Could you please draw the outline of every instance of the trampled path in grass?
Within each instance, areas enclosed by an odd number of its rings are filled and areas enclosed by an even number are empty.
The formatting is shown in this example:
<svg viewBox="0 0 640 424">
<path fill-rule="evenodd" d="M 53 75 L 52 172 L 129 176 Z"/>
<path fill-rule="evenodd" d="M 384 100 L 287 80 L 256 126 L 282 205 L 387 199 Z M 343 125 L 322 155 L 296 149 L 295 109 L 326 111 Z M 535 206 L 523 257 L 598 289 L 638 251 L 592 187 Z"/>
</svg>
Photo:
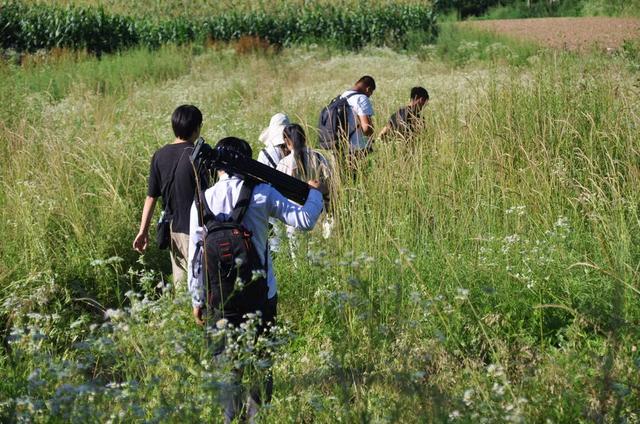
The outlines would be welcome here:
<svg viewBox="0 0 640 424">
<path fill-rule="evenodd" d="M 582 51 L 594 48 L 609 51 L 617 49 L 626 41 L 636 40 L 640 39 L 640 18 L 580 17 L 563 17 L 559 18 L 508 19 L 500 20 L 488 20 L 470 21 L 458 24 L 462 26 L 487 30 L 524 40 L 533 41 L 545 46 L 575 51 Z"/>
<path fill-rule="evenodd" d="M 211 142 L 229 134 L 244 137 L 258 150 L 257 136 L 275 112 L 284 111 L 295 121 L 304 123 L 312 135 L 319 109 L 333 97 L 348 88 L 361 74 L 373 74 L 380 88 L 372 98 L 376 113 L 374 118 L 378 127 L 382 127 L 392 112 L 406 103 L 410 88 L 415 85 L 423 85 L 429 88 L 432 98 L 430 108 L 437 108 L 455 98 L 459 107 L 465 108 L 489 81 L 502 73 L 483 68 L 452 70 L 449 66 L 433 61 L 428 62 L 384 48 L 372 48 L 361 54 L 346 54 L 323 58 L 322 53 L 311 49 L 290 49 L 279 55 L 260 56 L 249 55 L 239 59 L 232 50 L 208 53 L 193 59 L 191 70 L 184 75 L 157 84 L 146 83 L 135 86 L 124 96 L 104 96 L 99 93 L 89 93 L 77 88 L 60 102 L 51 102 L 43 111 L 43 125 L 57 132 L 88 132 L 89 128 L 80 128 L 69 125 L 81 110 L 96 107 L 109 108 L 104 129 L 106 139 L 117 138 L 118 130 L 137 115 L 141 126 L 148 130 L 146 137 L 153 136 L 152 149 L 170 139 L 170 126 L 167 121 L 172 105 L 189 102 L 197 105 L 204 113 L 203 136 Z M 136 136 L 126 143 L 138 143 Z M 315 138 L 310 134 L 310 143 L 316 143 Z"/>
</svg>

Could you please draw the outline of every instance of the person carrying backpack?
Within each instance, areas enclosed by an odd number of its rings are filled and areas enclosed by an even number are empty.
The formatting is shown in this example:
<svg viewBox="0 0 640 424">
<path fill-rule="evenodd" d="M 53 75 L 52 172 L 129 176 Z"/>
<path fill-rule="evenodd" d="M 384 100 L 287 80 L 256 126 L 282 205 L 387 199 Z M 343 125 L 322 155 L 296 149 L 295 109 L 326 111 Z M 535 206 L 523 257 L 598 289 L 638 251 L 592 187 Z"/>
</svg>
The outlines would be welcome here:
<svg viewBox="0 0 640 424">
<path fill-rule="evenodd" d="M 277 313 L 277 292 L 275 275 L 267 244 L 269 217 L 274 217 L 287 224 L 302 230 L 312 230 L 323 208 L 322 194 L 317 189 L 320 184 L 314 180 L 308 182 L 311 187 L 306 203 L 301 206 L 289 200 L 270 185 L 249 181 L 222 169 L 217 171 L 219 179 L 217 183 L 203 193 L 201 202 L 204 210 L 204 229 L 200 224 L 196 201 L 192 206 L 191 211 L 188 271 L 189 290 L 192 298 L 193 314 L 197 323 L 202 325 L 205 307 L 213 322 L 222 318 L 237 327 L 245 320 L 244 314 L 260 310 L 263 324 L 274 323 Z M 245 406 L 243 391 L 239 389 L 227 394 L 224 402 L 225 422 L 230 422 L 240 414 Z M 216 146 L 231 150 L 248 158 L 252 157 L 252 149 L 246 141 L 233 137 L 227 137 L 219 141 Z M 261 390 L 251 390 L 249 397 L 248 414 L 250 418 L 257 413 Z M 263 384 L 266 402 L 270 399 L 273 383 L 270 375 Z M 242 280 L 242 287 L 235 283 L 236 277 L 233 271 L 237 271 Z M 206 244 L 207 260 L 203 264 L 203 248 Z M 236 382 L 241 381 L 241 370 L 235 377 Z M 205 265 L 208 269 L 208 279 L 203 276 Z M 245 272 L 253 277 L 242 277 Z M 262 274 L 266 270 L 266 279 Z"/>
<path fill-rule="evenodd" d="M 375 80 L 370 76 L 362 76 L 351 89 L 344 92 L 339 96 L 332 100 L 328 106 L 322 109 L 318 126 L 320 146 L 327 149 L 341 149 L 348 138 L 348 155 L 357 157 L 366 155 L 371 149 L 369 138 L 374 132 L 372 118 L 374 111 L 370 99 L 376 88 Z"/>
</svg>

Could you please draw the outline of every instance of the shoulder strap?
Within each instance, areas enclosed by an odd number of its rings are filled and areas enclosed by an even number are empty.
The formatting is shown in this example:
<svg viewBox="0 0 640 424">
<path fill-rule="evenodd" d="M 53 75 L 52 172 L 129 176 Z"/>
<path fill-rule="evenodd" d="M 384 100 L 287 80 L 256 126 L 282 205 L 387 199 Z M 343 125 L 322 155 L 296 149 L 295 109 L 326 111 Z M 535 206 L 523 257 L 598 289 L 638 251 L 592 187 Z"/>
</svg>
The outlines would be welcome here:
<svg viewBox="0 0 640 424">
<path fill-rule="evenodd" d="M 205 193 L 206 190 L 203 190 L 198 193 L 199 197 L 199 203 L 202 205 L 204 212 L 202 219 L 203 226 L 207 226 L 210 221 L 215 220 L 215 217 L 208 204 L 206 200 Z"/>
<path fill-rule="evenodd" d="M 345 96 L 339 96 L 339 98 L 347 99 L 353 96 L 359 94 L 363 94 L 357 91 L 355 91 Z"/>
<path fill-rule="evenodd" d="M 356 91 L 353 91 L 353 92 L 345 96 L 339 95 L 331 101 L 330 105 L 327 108 L 328 110 L 330 106 L 334 104 L 340 100 L 347 100 L 351 97 L 358 94 L 363 94 Z M 347 139 L 350 139 L 353 134 L 355 131 L 354 129 L 353 131 L 349 131 L 347 135 Z M 357 128 L 357 124 L 356 122 L 356 126 Z"/>
<path fill-rule="evenodd" d="M 245 180 L 242 185 L 240 193 L 236 203 L 231 213 L 230 220 L 231 223 L 237 224 L 241 223 L 250 203 L 255 182 Z M 204 211 L 203 224 L 208 227 L 212 221 L 216 221 L 214 213 L 211 210 L 204 195 L 204 190 L 200 194 L 200 201 L 203 206 Z"/>
<path fill-rule="evenodd" d="M 235 205 L 231 215 L 232 222 L 239 224 L 242 220 L 249 206 L 253 190 L 255 183 L 251 181 L 244 180 L 236 205 Z"/>
<path fill-rule="evenodd" d="M 262 151 L 268 160 L 274 169 L 275 167 L 276 169 L 277 165 L 273 159 L 269 154 L 266 149 L 262 149 Z"/>
<path fill-rule="evenodd" d="M 169 210 L 170 212 L 170 200 L 172 195 L 173 189 L 173 182 L 174 180 L 177 167 L 182 157 L 182 155 L 181 155 L 176 162 L 172 170 L 172 175 L 170 180 L 167 185 L 166 184 L 164 188 L 169 187 L 169 191 L 167 194 L 167 196 L 165 204 L 165 210 Z M 162 190 L 163 196 L 164 194 L 164 190 Z"/>
</svg>

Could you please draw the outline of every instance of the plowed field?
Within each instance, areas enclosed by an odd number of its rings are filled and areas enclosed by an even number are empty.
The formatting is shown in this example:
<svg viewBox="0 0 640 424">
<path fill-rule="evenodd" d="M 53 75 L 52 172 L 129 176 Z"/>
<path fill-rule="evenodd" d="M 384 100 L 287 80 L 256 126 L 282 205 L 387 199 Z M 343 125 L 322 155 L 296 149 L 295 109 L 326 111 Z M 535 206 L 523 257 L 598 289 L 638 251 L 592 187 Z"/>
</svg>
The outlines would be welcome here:
<svg viewBox="0 0 640 424">
<path fill-rule="evenodd" d="M 619 48 L 625 40 L 636 39 L 640 38 L 640 19 L 632 18 L 587 17 L 589 18 L 547 18 L 500 20 L 474 21 L 461 23 L 461 25 L 488 30 L 526 40 L 532 41 L 546 46 L 569 50 L 583 50 L 593 48 L 608 50 Z"/>
</svg>

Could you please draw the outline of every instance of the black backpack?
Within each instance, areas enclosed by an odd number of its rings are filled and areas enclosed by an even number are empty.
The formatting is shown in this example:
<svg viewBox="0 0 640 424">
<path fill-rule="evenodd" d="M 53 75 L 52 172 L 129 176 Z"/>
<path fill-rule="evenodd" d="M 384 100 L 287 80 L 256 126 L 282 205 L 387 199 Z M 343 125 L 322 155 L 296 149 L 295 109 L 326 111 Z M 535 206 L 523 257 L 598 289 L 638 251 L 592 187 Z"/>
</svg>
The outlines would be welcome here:
<svg viewBox="0 0 640 424">
<path fill-rule="evenodd" d="M 343 97 L 339 96 L 335 98 L 325 107 L 321 110 L 318 127 L 319 141 L 320 146 L 325 149 L 334 149 L 340 147 L 340 140 L 348 140 L 356 129 L 350 129 L 348 123 L 348 114 L 351 113 L 347 99 L 352 96 L 361 93 L 355 92 Z"/>
<path fill-rule="evenodd" d="M 224 222 L 217 221 L 202 195 L 201 202 L 204 208 L 204 215 L 203 219 L 207 232 L 204 243 L 206 247 L 206 256 L 203 261 L 207 267 L 204 271 L 208 277 L 207 305 L 235 325 L 241 322 L 244 314 L 263 309 L 267 299 L 268 291 L 266 266 L 262 264 L 251 238 L 252 233 L 242 225 L 242 220 L 250 202 L 254 185 L 244 180 L 238 200 L 228 221 Z M 268 259 L 265 250 L 265 264 Z"/>
</svg>

